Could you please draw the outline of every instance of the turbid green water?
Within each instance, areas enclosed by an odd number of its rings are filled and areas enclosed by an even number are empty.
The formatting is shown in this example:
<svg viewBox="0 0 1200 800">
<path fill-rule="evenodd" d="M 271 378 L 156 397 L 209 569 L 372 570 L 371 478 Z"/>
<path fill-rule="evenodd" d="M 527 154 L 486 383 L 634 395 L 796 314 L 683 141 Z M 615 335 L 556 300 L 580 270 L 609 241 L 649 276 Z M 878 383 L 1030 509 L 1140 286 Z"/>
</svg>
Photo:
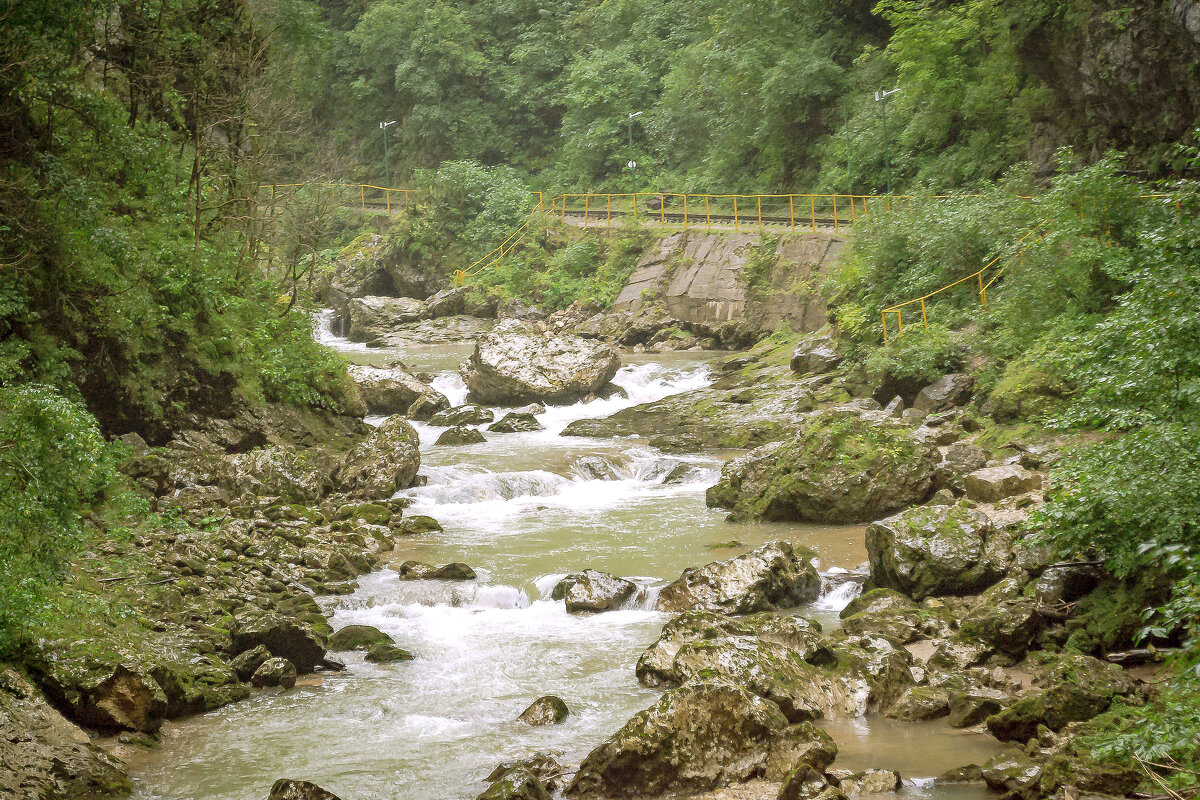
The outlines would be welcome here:
<svg viewBox="0 0 1200 800">
<path fill-rule="evenodd" d="M 573 617 L 547 596 L 559 575 L 588 567 L 637 579 L 651 592 L 690 566 L 737 554 L 776 537 L 813 548 L 822 570 L 841 572 L 865 561 L 862 528 L 726 523 L 723 513 L 705 508 L 703 490 L 714 482 L 724 454 L 685 458 L 664 455 L 637 441 L 598 441 L 557 436 L 567 423 L 707 384 L 711 354 L 688 353 L 630 359 L 617 379 L 631 397 L 550 409 L 539 417 L 546 431 L 490 436 L 488 443 L 459 448 L 433 447 L 438 430 L 419 425 L 426 486 L 404 492 L 413 499 L 412 513 L 427 513 L 442 521 L 446 531 L 403 545 L 392 561 L 467 562 L 480 574 L 475 583 L 400 582 L 389 568 L 363 578 L 355 594 L 323 601 L 337 627 L 354 622 L 376 625 L 418 656 L 414 662 L 378 667 L 351 653 L 346 673 L 322 676 L 286 693 L 263 693 L 244 703 L 165 728 L 161 747 L 136 774 L 138 800 L 263 800 L 275 778 L 311 779 L 347 800 L 455 800 L 473 797 L 486 787 L 481 780 L 498 762 L 537 750 L 557 751 L 565 761 L 576 761 L 659 695 L 638 685 L 632 670 L 638 656 L 655 638 L 668 616 L 637 607 L 590 617 Z M 996 750 L 994 740 L 938 726 L 904 726 L 873 719 L 831 720 L 828 728 L 844 749 L 838 765 L 896 768 L 909 780 L 908 796 L 968 800 L 982 796 L 977 788 L 925 786 L 928 779 L 948 768 L 982 760 Z M 427 347 L 396 353 L 365 352 L 326 337 L 358 360 L 400 357 L 412 368 L 438 374 L 436 386 L 459 403 L 466 391 L 452 371 L 466 355 L 466 347 Z M 563 697 L 573 712 L 566 724 L 533 729 L 514 720 L 530 701 L 549 692 Z M 843 587 L 802 612 L 830 626 L 853 591 Z M 690 467 L 680 482 L 664 483 L 662 479 L 682 462 Z M 733 540 L 742 545 L 715 551 L 707 546 Z"/>
</svg>

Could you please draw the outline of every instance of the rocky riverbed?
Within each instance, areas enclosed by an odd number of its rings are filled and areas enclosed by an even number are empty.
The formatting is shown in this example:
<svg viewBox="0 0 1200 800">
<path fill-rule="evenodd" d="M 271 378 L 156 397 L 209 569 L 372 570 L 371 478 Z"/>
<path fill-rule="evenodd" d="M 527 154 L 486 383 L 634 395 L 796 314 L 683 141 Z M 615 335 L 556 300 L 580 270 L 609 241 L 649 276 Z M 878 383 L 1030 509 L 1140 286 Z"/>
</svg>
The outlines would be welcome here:
<svg viewBox="0 0 1200 800">
<path fill-rule="evenodd" d="M 828 798 L 874 792 L 964 800 L 992 791 L 1026 800 L 1072 791 L 1123 793 L 1137 776 L 1080 759 L 1072 737 L 1116 698 L 1139 703 L 1150 688 L 1101 657 L 1127 642 L 1128 614 L 1103 600 L 1123 590 L 1088 564 L 1055 565 L 1024 527 L 1055 447 L 989 440 L 966 376 L 950 376 L 907 397 L 879 398 L 852 380 L 830 337 L 765 342 L 748 354 L 622 352 L 586 333 L 604 324 L 578 310 L 560 323 L 510 319 L 470 344 L 367 348 L 320 328 L 319 338 L 350 355 L 363 400 L 360 418 L 248 406 L 202 420 L 154 451 L 133 439 L 127 472 L 160 512 L 187 520 L 86 555 L 75 571 L 129 609 L 121 625 L 49 635 L 25 657 L 26 677 L 7 671 L 0 686 L 1 760 L 15 778 L 0 778 L 0 797 L 116 797 L 132 789 L 138 800 L 360 799 L 610 797 Z M 417 309 L 358 309 L 351 326 L 385 325 L 394 344 L 429 322 L 431 305 L 460 321 L 459 297 L 444 295 Z"/>
</svg>

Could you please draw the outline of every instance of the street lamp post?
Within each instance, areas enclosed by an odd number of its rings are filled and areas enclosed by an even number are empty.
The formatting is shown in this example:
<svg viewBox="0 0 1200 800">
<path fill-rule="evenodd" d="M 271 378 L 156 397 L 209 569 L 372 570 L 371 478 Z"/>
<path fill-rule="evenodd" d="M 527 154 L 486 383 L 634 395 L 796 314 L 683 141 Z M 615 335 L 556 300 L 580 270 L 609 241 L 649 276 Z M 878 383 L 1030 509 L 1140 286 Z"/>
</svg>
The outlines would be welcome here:
<svg viewBox="0 0 1200 800">
<path fill-rule="evenodd" d="M 628 166 L 630 173 L 631 187 L 635 221 L 637 218 L 637 211 L 636 188 L 635 176 L 636 162 L 633 157 L 632 121 L 636 117 L 640 116 L 643 112 L 628 113 L 628 131 L 629 157 Z"/>
<path fill-rule="evenodd" d="M 385 166 L 385 187 L 390 188 L 390 161 L 388 151 L 388 135 L 387 128 L 397 123 L 394 120 L 386 122 L 380 122 L 379 125 L 383 135 Z"/>
<path fill-rule="evenodd" d="M 890 139 L 888 134 L 886 110 L 887 97 L 901 90 L 899 88 L 889 91 L 875 91 L 875 100 L 881 104 L 883 124 L 885 158 L 885 162 L 887 178 L 887 193 L 890 195 L 892 191 L 892 174 L 890 158 Z"/>
</svg>

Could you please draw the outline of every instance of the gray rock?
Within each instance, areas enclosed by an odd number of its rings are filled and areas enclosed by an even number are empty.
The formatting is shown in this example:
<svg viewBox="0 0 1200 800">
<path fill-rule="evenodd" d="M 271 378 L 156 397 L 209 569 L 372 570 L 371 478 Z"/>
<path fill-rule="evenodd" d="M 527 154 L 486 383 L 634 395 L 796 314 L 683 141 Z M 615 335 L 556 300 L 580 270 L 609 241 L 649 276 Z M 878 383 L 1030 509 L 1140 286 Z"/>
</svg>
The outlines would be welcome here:
<svg viewBox="0 0 1200 800">
<path fill-rule="evenodd" d="M 1008 497 L 1035 491 L 1042 487 L 1042 479 L 1039 473 L 1032 472 L 1018 465 L 1014 464 L 979 469 L 966 475 L 964 479 L 964 484 L 968 498 L 976 502 L 993 503 Z"/>
<path fill-rule="evenodd" d="M 497 422 L 488 427 L 489 431 L 500 433 L 509 433 L 538 431 L 544 428 L 532 413 L 511 412 L 507 414 Z"/>
<path fill-rule="evenodd" d="M 52 707 L 31 684 L 10 668 L 0 671 L 0 796 L 8 800 L 47 800 L 83 798 L 103 800 L 125 796 L 132 788 L 119 761 L 91 743 L 87 734 L 71 723 Z"/>
<path fill-rule="evenodd" d="M 565 701 L 553 695 L 547 695 L 536 700 L 519 715 L 518 720 L 532 726 L 542 726 L 560 724 L 566 720 L 570 713 Z"/>
<path fill-rule="evenodd" d="M 537 774 L 524 766 L 516 766 L 505 770 L 492 781 L 488 789 L 479 795 L 477 800 L 550 800 L 550 796 Z"/>
<path fill-rule="evenodd" d="M 836 351 L 836 340 L 831 332 L 826 332 L 818 335 L 806 337 L 800 341 L 793 352 L 790 361 L 791 369 L 799 375 L 809 375 L 822 374 L 832 371 L 841 363 L 842 358 Z"/>
<path fill-rule="evenodd" d="M 400 367 L 383 368 L 364 365 L 350 365 L 347 372 L 358 387 L 369 413 L 383 415 L 407 414 L 416 402 L 424 398 L 431 400 L 428 406 L 430 414 L 449 407 L 449 402 L 444 396 Z"/>
<path fill-rule="evenodd" d="M 1021 798 L 1026 796 L 1026 792 L 1034 790 L 1042 777 L 1042 767 L 1021 751 L 1013 749 L 997 755 L 987 762 L 981 769 L 982 776 L 988 787 L 1009 797 Z"/>
<path fill-rule="evenodd" d="M 229 663 L 238 679 L 244 681 L 249 681 L 260 666 L 272 657 L 270 652 L 265 645 L 259 645 L 238 655 Z"/>
<path fill-rule="evenodd" d="M 913 408 L 926 414 L 940 411 L 969 402 L 974 386 L 974 380 L 972 376 L 960 372 L 944 376 L 921 390 L 914 401 Z"/>
<path fill-rule="evenodd" d="M 858 772 L 847 778 L 843 779 L 839 782 L 839 787 L 845 794 L 853 796 L 868 794 L 874 794 L 898 791 L 901 787 L 902 783 L 900 774 L 893 770 L 885 770 L 873 769 Z"/>
<path fill-rule="evenodd" d="M 980 591 L 1001 578 L 1010 553 L 996 545 L 1003 540 L 987 516 L 961 504 L 953 506 L 929 506 L 915 508 L 874 523 L 867 528 L 866 543 L 871 569 L 871 579 L 875 586 L 891 588 L 917 600 L 932 596 L 973 594 Z"/>
<path fill-rule="evenodd" d="M 945 447 L 942 453 L 943 461 L 951 467 L 956 473 L 969 473 L 982 468 L 987 464 L 987 454 L 983 449 L 974 445 L 962 443 L 955 443 Z"/>
<path fill-rule="evenodd" d="M 398 417 L 389 417 L 366 440 L 355 447 L 347 454 L 332 478 L 339 489 L 350 497 L 368 500 L 386 500 L 398 491 L 410 487 L 420 467 L 419 440 L 415 431 L 405 419 Z"/>
<path fill-rule="evenodd" d="M 323 636 L 292 618 L 269 613 L 265 613 L 235 620 L 235 628 L 231 636 L 231 650 L 235 655 L 264 645 L 273 656 L 289 660 L 300 673 L 310 673 L 325 659 L 326 643 Z"/>
<path fill-rule="evenodd" d="M 443 427 L 475 425 L 493 422 L 494 414 L 491 410 L 478 405 L 467 404 L 445 410 L 433 415 L 429 421 L 430 425 Z"/>
<path fill-rule="evenodd" d="M 814 800 L 824 795 L 831 786 L 822 772 L 807 764 L 801 764 L 785 776 L 776 800 Z"/>
<path fill-rule="evenodd" d="M 719 683 L 694 683 L 667 692 L 653 707 L 634 716 L 616 733 L 586 756 L 565 794 L 574 797 L 631 796 L 656 795 L 671 791 L 705 791 L 752 778 L 764 768 L 773 742 L 787 728 L 787 721 L 776 705 L 737 687 Z"/>
<path fill-rule="evenodd" d="M 436 318 L 459 315 L 465 312 L 468 287 L 445 288 L 432 296 L 425 302 L 425 315 L 430 318 Z"/>
<path fill-rule="evenodd" d="M 919 721 L 936 719 L 947 716 L 950 712 L 948 692 L 940 688 L 928 686 L 913 686 L 906 690 L 887 711 L 886 716 L 903 721 Z"/>
<path fill-rule="evenodd" d="M 1132 693 L 1137 685 L 1122 669 L 1086 655 L 1065 655 L 1049 669 L 1041 683 L 1046 688 L 1027 694 L 986 720 L 989 731 L 999 740 L 1025 742 L 1037 735 L 1038 727 L 1043 725 L 1053 731 L 1059 731 L 1069 723 L 1088 720 L 1108 709 L 1115 697 Z"/>
<path fill-rule="evenodd" d="M 550 596 L 555 600 L 564 600 L 568 613 L 596 613 L 618 609 L 637 592 L 637 585 L 631 582 L 610 574 L 593 570 L 587 570 L 568 575 L 555 585 Z"/>
<path fill-rule="evenodd" d="M 454 426 L 447 429 L 440 434 L 435 444 L 441 446 L 459 446 L 477 444 L 486 442 L 485 438 L 481 432 L 473 428 L 462 426 Z"/>
<path fill-rule="evenodd" d="M 131 456 L 136 457 L 145 456 L 151 454 L 151 449 L 142 437 L 137 432 L 130 432 L 117 437 L 117 440 L 126 446 L 130 452 Z"/>
<path fill-rule="evenodd" d="M 776 541 L 765 544 L 753 552 L 724 561 L 713 562 L 703 567 L 688 569 L 675 581 L 663 588 L 657 601 L 657 609 L 669 612 L 708 610 L 731 614 L 741 614 L 793 607 L 814 601 L 820 594 L 820 577 L 807 558 L 796 554 L 788 542 Z"/>
<path fill-rule="evenodd" d="M 267 660 L 255 671 L 251 679 L 251 684 L 258 688 L 276 687 L 286 689 L 290 689 L 295 686 L 297 675 L 296 667 L 287 659 L 275 657 Z"/>
<path fill-rule="evenodd" d="M 620 367 L 619 355 L 611 345 L 572 336 L 546 336 L 537 334 L 529 325 L 518 320 L 506 320 L 477 340 L 476 349 L 461 371 L 473 397 L 481 402 L 514 405 L 535 401 L 570 402 L 595 394 L 610 381 Z"/>
<path fill-rule="evenodd" d="M 377 642 L 370 645 L 367 649 L 365 660 L 372 663 L 388 664 L 414 660 L 412 653 L 389 642 Z"/>
<path fill-rule="evenodd" d="M 397 570 L 400 580 L 447 580 L 456 581 L 475 580 L 477 575 L 469 566 L 460 562 L 455 562 L 438 567 L 411 560 L 402 563 Z"/>
<path fill-rule="evenodd" d="M 341 800 L 337 796 L 310 782 L 298 780 L 281 779 L 276 781 L 271 790 L 268 800 Z"/>
<path fill-rule="evenodd" d="M 364 296 L 347 300 L 344 310 L 344 316 L 348 322 L 347 337 L 353 341 L 369 342 L 385 338 L 389 333 L 406 324 L 418 321 L 427 313 L 424 302 L 413 298 L 400 297 Z"/>
<path fill-rule="evenodd" d="M 547 792 L 555 791 L 559 786 L 563 773 L 563 767 L 554 756 L 544 752 L 536 752 L 529 756 L 513 762 L 504 762 L 499 765 L 485 778 L 485 782 L 494 783 L 500 780 L 515 770 L 523 770 L 531 773 Z"/>
</svg>

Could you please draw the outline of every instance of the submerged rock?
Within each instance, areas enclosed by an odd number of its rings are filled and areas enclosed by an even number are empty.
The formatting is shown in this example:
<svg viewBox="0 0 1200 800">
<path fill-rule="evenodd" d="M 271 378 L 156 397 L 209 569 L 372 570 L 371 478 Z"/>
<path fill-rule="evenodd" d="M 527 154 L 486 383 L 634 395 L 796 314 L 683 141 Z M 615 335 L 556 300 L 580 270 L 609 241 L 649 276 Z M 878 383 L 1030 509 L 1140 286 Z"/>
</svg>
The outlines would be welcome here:
<svg viewBox="0 0 1200 800">
<path fill-rule="evenodd" d="M 420 466 L 419 440 L 415 430 L 404 418 L 390 416 L 363 442 L 352 449 L 345 457 L 334 475 L 334 482 L 338 489 L 353 498 L 369 500 L 386 500 L 398 491 L 411 486 Z"/>
<path fill-rule="evenodd" d="M 550 796 L 538 774 L 524 765 L 518 765 L 506 769 L 492 780 L 490 787 L 478 796 L 476 800 L 550 800 Z"/>
<path fill-rule="evenodd" d="M 542 726 L 558 724 L 566 720 L 570 713 L 565 701 L 553 695 L 547 695 L 536 700 L 519 715 L 518 720 L 532 726 Z"/>
<path fill-rule="evenodd" d="M 336 795 L 308 781 L 285 779 L 279 779 L 272 787 L 268 800 L 341 800 Z"/>
<path fill-rule="evenodd" d="M 704 791 L 753 778 L 764 769 L 773 741 L 787 729 L 787 721 L 777 706 L 738 687 L 720 683 L 694 683 L 668 692 L 653 707 L 634 716 L 614 735 L 588 754 L 565 794 L 575 797 L 639 797 L 673 791 Z"/>
<path fill-rule="evenodd" d="M 573 336 L 541 336 L 527 323 L 517 320 L 506 320 L 477 340 L 475 351 L 461 371 L 472 397 L 483 403 L 514 405 L 535 401 L 572 402 L 595 394 L 613 378 L 620 366 L 620 360 L 616 350 L 610 345 Z"/>
<path fill-rule="evenodd" d="M 555 600 L 564 600 L 568 613 L 597 613 L 618 609 L 637 592 L 637 585 L 629 581 L 610 574 L 593 570 L 585 571 L 568 575 L 555 585 L 550 596 Z"/>
<path fill-rule="evenodd" d="M 386 664 L 414 660 L 414 655 L 410 652 L 397 646 L 390 642 L 377 642 L 370 645 L 367 649 L 365 660 L 371 663 Z"/>
<path fill-rule="evenodd" d="M 934 447 L 920 443 L 909 428 L 877 412 L 854 413 L 830 411 L 812 417 L 792 440 L 765 445 L 725 464 L 719 482 L 707 491 L 707 505 L 729 509 L 733 518 L 838 523 L 869 521 L 925 501 L 933 491 L 933 478 L 939 455 Z"/>
<path fill-rule="evenodd" d="M 473 428 L 462 426 L 455 426 L 449 428 L 440 434 L 435 444 L 442 446 L 459 446 L 483 443 L 487 441 L 482 433 Z"/>
<path fill-rule="evenodd" d="M 765 544 L 753 552 L 724 561 L 714 562 L 705 566 L 686 570 L 680 578 L 663 588 L 657 601 L 657 609 L 669 612 L 708 610 L 731 614 L 743 614 L 798 606 L 816 600 L 820 593 L 820 576 L 807 558 L 796 554 L 788 542 L 776 541 Z"/>
<path fill-rule="evenodd" d="M 49 704 L 31 684 L 11 669 L 4 669 L 0 674 L 0 797 L 24 800 L 82 798 L 101 800 L 125 796 L 132 788 L 119 761 L 91 743 L 87 734 L 70 722 Z"/>
<path fill-rule="evenodd" d="M 514 762 L 503 762 L 494 769 L 484 780 L 490 783 L 495 783 L 516 770 L 522 770 L 530 772 L 548 793 L 554 791 L 559 787 L 563 773 L 563 768 L 553 755 L 543 752 L 538 752 Z"/>
<path fill-rule="evenodd" d="M 870 525 L 866 533 L 866 545 L 871 568 L 871 579 L 875 586 L 894 589 L 917 600 L 932 596 L 973 594 L 983 590 L 1001 577 L 1010 554 L 1010 541 L 1002 537 L 986 515 L 960 504 L 952 506 L 931 506 L 914 508 Z"/>
</svg>

